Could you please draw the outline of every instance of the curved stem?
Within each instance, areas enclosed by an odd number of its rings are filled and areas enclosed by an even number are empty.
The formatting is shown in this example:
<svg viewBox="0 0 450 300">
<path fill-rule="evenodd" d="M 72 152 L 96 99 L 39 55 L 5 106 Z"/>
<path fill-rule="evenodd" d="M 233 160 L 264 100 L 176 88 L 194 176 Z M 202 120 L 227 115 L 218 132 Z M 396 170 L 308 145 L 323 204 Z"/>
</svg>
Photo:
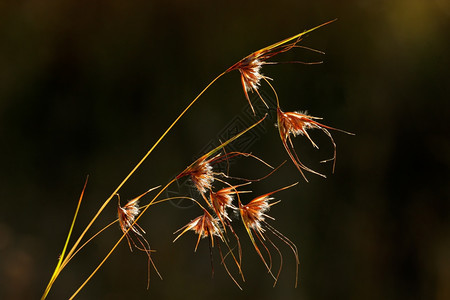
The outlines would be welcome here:
<svg viewBox="0 0 450 300">
<path fill-rule="evenodd" d="M 45 299 L 47 296 L 53 284 L 60 272 L 64 267 L 64 266 L 70 259 L 70 257 L 68 261 L 67 257 L 64 257 L 70 238 L 72 233 L 79 210 L 84 194 L 88 180 L 88 178 L 87 178 L 84 185 L 82 192 L 80 196 L 76 210 L 66 240 L 65 244 L 58 260 L 58 262 L 53 274 L 52 275 L 48 284 L 41 299 Z"/>
<path fill-rule="evenodd" d="M 154 144 L 150 149 L 132 170 L 119 185 L 101 207 L 97 213 L 85 229 L 76 243 L 72 249 L 76 247 L 87 231 L 92 225 L 99 215 L 110 201 L 118 192 L 122 187 L 148 157 L 159 144 L 175 125 L 190 108 L 200 97 L 212 84 L 226 73 L 222 73 L 209 83 L 197 96 L 179 115 L 172 123 L 168 128 Z"/>
<path fill-rule="evenodd" d="M 273 91 L 276 98 L 277 106 L 277 108 L 279 108 L 279 106 L 280 108 L 278 95 L 275 89 L 271 83 L 265 78 L 263 78 L 266 82 L 271 88 Z"/>
<path fill-rule="evenodd" d="M 74 293 L 69 299 L 69 300 L 74 299 L 74 298 L 84 287 L 102 266 L 106 261 L 112 254 L 118 246 L 120 243 L 128 233 L 128 232 L 132 227 L 131 225 L 126 232 L 124 232 L 120 238 L 104 258 L 89 276 L 83 283 Z M 157 198 L 174 182 L 176 181 L 176 178 L 174 178 L 161 189 L 150 202 L 142 211 L 136 218 L 133 223 L 135 225 L 140 218 Z"/>
<path fill-rule="evenodd" d="M 130 172 L 103 204 L 85 228 L 64 259 L 61 263 L 59 268 L 55 271 L 48 286 L 45 291 L 42 299 L 45 299 L 49 292 L 53 283 L 59 275 L 68 262 L 67 258 L 71 258 L 73 254 L 76 250 L 81 241 L 98 217 L 111 200 L 118 192 L 122 187 L 142 164 L 165 137 L 184 115 L 199 98 L 204 94 L 207 89 L 221 77 L 227 72 L 223 72 L 211 81 L 190 103 L 177 117 L 160 137 L 143 157 Z"/>
<path fill-rule="evenodd" d="M 105 257 L 89 276 L 83 283 L 75 292 L 70 299 L 73 299 L 89 281 L 101 267 L 111 255 L 123 239 L 138 221 L 148 208 L 154 204 L 161 201 L 156 201 L 159 196 L 173 183 L 180 177 L 178 175 L 165 185 L 154 197 L 145 207 L 128 228 Z M 202 157 L 200 159 L 210 156 L 224 147 L 244 134 L 265 120 L 266 116 L 263 117 L 263 118 L 220 145 L 206 154 Z M 181 174 L 183 173 L 193 165 L 189 165 Z M 193 199 L 200 207 L 202 206 L 199 203 Z M 289 187 L 286 187 L 276 191 L 280 191 Z M 242 272 L 239 264 L 240 274 Z M 223 237 L 224 242 L 226 243 L 226 241 Z M 234 257 L 233 253 L 230 254 Z M 216 79 L 220 77 L 219 75 Z"/>
</svg>

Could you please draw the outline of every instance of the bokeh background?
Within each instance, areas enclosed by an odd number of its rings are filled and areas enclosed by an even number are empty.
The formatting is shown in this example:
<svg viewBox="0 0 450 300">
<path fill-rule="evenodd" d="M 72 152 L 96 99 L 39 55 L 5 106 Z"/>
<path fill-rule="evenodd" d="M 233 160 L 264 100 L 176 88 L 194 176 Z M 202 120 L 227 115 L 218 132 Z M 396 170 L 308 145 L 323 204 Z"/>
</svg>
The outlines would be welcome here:
<svg viewBox="0 0 450 300">
<path fill-rule="evenodd" d="M 285 110 L 308 110 L 312 115 L 324 117 L 324 123 L 356 133 L 356 137 L 333 132 L 338 147 L 336 173 L 332 175 L 330 165 L 319 165 L 318 160 L 330 157 L 333 147 L 320 131 L 312 134 L 322 148 L 314 151 L 303 137 L 294 140 L 306 164 L 330 176 L 326 179 L 310 174 L 307 184 L 290 162 L 265 181 L 250 187 L 258 195 L 298 181 L 299 185 L 275 196 L 283 201 L 272 208 L 269 214 L 277 219 L 271 223 L 298 245 L 300 257 L 300 286 L 294 289 L 294 258 L 289 248 L 278 241 L 285 262 L 276 288 L 242 229 L 238 229 L 244 250 L 243 268 L 246 280 L 241 292 L 226 274 L 215 252 L 213 279 L 206 239 L 194 254 L 196 238 L 191 232 L 173 244 L 173 232 L 201 213 L 198 208 L 180 203 L 155 206 L 140 222 L 153 248 L 157 250 L 153 257 L 164 279 L 160 281 L 152 269 L 150 290 L 146 290 L 147 259 L 143 253 L 131 252 L 124 242 L 79 295 L 78 299 L 361 299 L 450 299 L 450 145 L 449 132 L 450 58 L 450 3 L 444 0 L 348 1 L 148 1 L 32 1 L 0 1 L 0 250 L 0 299 L 39 299 L 56 264 L 86 176 L 90 177 L 74 235 L 79 234 L 98 208 L 189 101 L 218 74 L 249 53 L 336 17 L 340 20 L 308 35 L 302 45 L 325 51 L 326 56 L 300 49 L 275 57 L 279 60 L 325 61 L 320 65 L 292 65 L 264 66 L 263 73 L 272 78 Z M 122 199 L 131 199 L 151 187 L 165 183 L 222 135 L 237 116 L 246 119 L 246 103 L 237 72 L 222 77 L 200 100 L 120 192 Z M 118 238 L 121 232 L 115 225 L 83 250 L 69 265 L 55 283 L 48 299 L 67 299 L 86 278 Z M 287 158 L 271 118 L 248 149 L 275 166 Z M 268 173 L 266 167 L 240 159 L 231 165 L 232 174 L 254 178 Z M 92 233 L 116 217 L 115 200 L 94 227 Z M 265 85 L 260 89 L 270 97 L 270 89 Z M 274 267 L 278 267 L 278 257 L 274 251 Z"/>
</svg>

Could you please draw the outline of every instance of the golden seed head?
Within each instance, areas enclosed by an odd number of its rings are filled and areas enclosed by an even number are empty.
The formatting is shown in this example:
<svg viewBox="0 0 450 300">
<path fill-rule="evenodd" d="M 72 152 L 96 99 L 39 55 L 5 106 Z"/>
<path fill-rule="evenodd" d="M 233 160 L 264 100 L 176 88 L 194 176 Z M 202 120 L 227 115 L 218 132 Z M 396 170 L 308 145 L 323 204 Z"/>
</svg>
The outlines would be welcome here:
<svg viewBox="0 0 450 300">
<path fill-rule="evenodd" d="M 268 195 L 263 195 L 254 199 L 247 204 L 240 207 L 241 214 L 243 222 L 250 228 L 257 230 L 263 230 L 260 223 L 265 220 L 265 214 L 270 208 L 269 201 L 274 199 Z"/>
<path fill-rule="evenodd" d="M 204 159 L 199 159 L 201 160 L 197 161 L 176 177 L 177 179 L 181 178 L 185 176 L 189 176 L 189 177 L 198 191 L 202 194 L 204 194 L 211 189 L 214 180 L 214 176 L 213 169 L 208 160 Z"/>
<path fill-rule="evenodd" d="M 278 125 L 281 135 L 285 140 L 291 133 L 295 137 L 299 135 L 307 135 L 306 131 L 309 129 L 322 129 L 322 127 L 316 122 L 311 119 L 317 118 L 300 112 L 283 112 L 278 108 Z"/>
<path fill-rule="evenodd" d="M 240 67 L 239 70 L 241 74 L 243 86 L 247 92 L 252 92 L 258 89 L 260 85 L 260 81 L 265 77 L 261 72 L 262 65 L 265 63 L 256 58 L 251 57 L 246 59 Z"/>
<path fill-rule="evenodd" d="M 211 189 L 212 184 L 214 180 L 213 172 L 212 167 L 207 161 L 201 161 L 195 166 L 190 174 L 191 179 L 194 184 L 199 192 L 202 194 L 206 193 L 206 191 Z"/>
<path fill-rule="evenodd" d="M 226 208 L 230 207 L 234 207 L 232 204 L 233 198 L 232 194 L 236 192 L 230 191 L 229 187 L 224 189 L 220 190 L 217 192 L 212 192 L 210 193 L 210 197 L 211 203 L 215 210 L 217 214 L 219 214 L 221 217 L 229 219 L 228 215 L 226 211 Z"/>
<path fill-rule="evenodd" d="M 118 216 L 119 222 L 121 229 L 125 232 L 128 228 L 132 227 L 133 221 L 134 223 L 135 218 L 139 213 L 140 210 L 138 205 L 140 201 L 136 200 L 131 200 L 133 201 L 128 202 L 124 207 L 118 206 Z"/>
<path fill-rule="evenodd" d="M 209 213 L 205 212 L 203 215 L 196 218 L 190 222 L 186 225 L 186 230 L 191 230 L 196 231 L 194 232 L 202 237 L 202 238 L 210 236 L 210 237 L 215 236 L 220 236 L 221 231 L 218 225 L 218 221 L 217 219 L 212 217 Z"/>
</svg>

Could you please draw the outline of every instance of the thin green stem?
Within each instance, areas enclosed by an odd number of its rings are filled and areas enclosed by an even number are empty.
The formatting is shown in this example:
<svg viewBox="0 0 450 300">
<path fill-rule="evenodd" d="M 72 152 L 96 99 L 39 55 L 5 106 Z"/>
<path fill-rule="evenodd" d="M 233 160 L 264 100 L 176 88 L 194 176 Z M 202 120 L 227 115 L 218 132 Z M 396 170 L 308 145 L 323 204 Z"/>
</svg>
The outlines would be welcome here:
<svg viewBox="0 0 450 300">
<path fill-rule="evenodd" d="M 54 273 L 41 299 L 45 300 L 50 290 L 53 283 L 59 275 L 59 274 L 66 265 L 68 261 L 67 262 L 67 258 L 71 258 L 73 254 L 76 250 L 81 241 L 98 217 L 116 194 L 135 172 L 144 162 L 148 157 L 164 138 L 178 122 L 183 116 L 200 97 L 205 93 L 207 89 L 221 77 L 227 72 L 223 72 L 210 82 L 191 102 L 178 116 L 161 136 L 153 145 L 140 161 L 137 164 L 107 199 L 100 208 L 85 228 L 77 240 L 74 244 L 64 260 L 59 262 L 59 266 L 56 268 Z"/>
<path fill-rule="evenodd" d="M 56 267 L 47 286 L 41 299 L 45 299 L 47 296 L 54 282 L 59 274 L 61 269 L 64 268 L 64 263 L 69 255 L 65 257 L 65 252 L 67 249 L 68 244 L 72 233 L 79 210 L 84 194 L 86 187 L 88 179 L 87 177 L 82 192 L 79 199 L 73 219 L 66 239 L 65 244 L 58 260 L 57 266 Z"/>
<path fill-rule="evenodd" d="M 134 221 L 123 234 L 106 256 L 83 283 L 75 292 L 70 299 L 73 299 L 84 287 L 95 274 L 112 254 L 119 244 L 128 233 L 129 231 L 137 222 L 146 211 L 149 207 L 156 203 L 158 203 L 157 199 L 168 187 L 178 179 L 178 176 L 174 178 L 162 188 L 148 204 L 144 206 L 144 208 Z M 250 130 L 258 125 L 264 120 L 266 116 L 264 117 L 246 129 L 242 131 L 228 140 L 206 154 L 199 159 L 210 156 L 241 136 Z M 184 171 L 179 174 L 185 173 L 192 165 L 189 165 Z M 194 202 L 201 206 L 197 201 Z M 240 270 L 241 274 L 243 272 Z"/>
<path fill-rule="evenodd" d="M 157 194 L 135 219 L 132 225 L 128 228 L 126 232 L 124 232 L 120 238 L 108 253 L 105 257 L 83 283 L 74 293 L 69 299 L 69 300 L 74 299 L 74 298 L 84 287 L 96 273 L 102 266 L 106 261 L 112 254 L 121 242 L 131 229 L 133 226 L 140 218 L 157 198 L 174 182 L 176 181 L 176 178 L 174 178 L 161 189 Z"/>
</svg>

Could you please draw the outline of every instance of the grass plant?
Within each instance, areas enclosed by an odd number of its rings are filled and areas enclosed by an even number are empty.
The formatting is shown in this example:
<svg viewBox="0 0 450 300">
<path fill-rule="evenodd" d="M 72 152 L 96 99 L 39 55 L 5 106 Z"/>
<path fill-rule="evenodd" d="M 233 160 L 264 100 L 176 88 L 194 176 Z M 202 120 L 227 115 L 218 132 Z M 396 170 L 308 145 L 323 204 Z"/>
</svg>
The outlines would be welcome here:
<svg viewBox="0 0 450 300">
<path fill-rule="evenodd" d="M 336 145 L 328 130 L 338 130 L 317 122 L 315 118 L 304 113 L 292 112 L 283 112 L 272 79 L 262 73 L 263 66 L 283 63 L 270 60 L 276 56 L 296 48 L 303 48 L 322 53 L 299 44 L 307 34 L 336 20 L 332 20 L 254 52 L 234 64 L 216 77 L 186 106 L 171 124 L 154 143 L 137 164 L 103 203 L 72 244 L 72 234 L 85 192 L 87 179 L 80 196 L 77 207 L 64 245 L 56 266 L 41 299 L 46 299 L 59 275 L 75 257 L 77 253 L 103 232 L 118 222 L 123 234 L 80 286 L 73 293 L 70 299 L 75 298 L 108 259 L 125 238 L 131 251 L 136 250 L 145 252 L 148 258 L 148 289 L 149 287 L 151 268 L 161 277 L 152 256 L 153 250 L 150 243 L 145 237 L 146 230 L 137 223 L 153 205 L 165 203 L 176 198 L 191 200 L 200 210 L 200 215 L 178 230 L 174 242 L 189 231 L 193 231 L 197 236 L 195 251 L 202 239 L 208 239 L 211 253 L 216 249 L 219 253 L 222 265 L 237 287 L 241 288 L 245 279 L 242 267 L 242 247 L 235 226 L 243 226 L 248 235 L 255 250 L 276 285 L 283 266 L 283 256 L 273 237 L 288 245 L 295 257 L 296 268 L 295 287 L 298 281 L 298 251 L 294 243 L 271 225 L 268 220 L 274 221 L 268 214 L 269 209 L 279 202 L 273 202 L 274 194 L 295 186 L 298 182 L 253 197 L 252 201 L 243 201 L 243 194 L 251 193 L 250 187 L 253 182 L 263 180 L 269 176 L 276 176 L 277 167 L 273 167 L 252 153 L 236 151 L 228 151 L 228 146 L 261 124 L 266 117 L 258 117 L 248 94 L 255 92 L 266 108 L 277 109 L 277 123 L 282 143 L 292 161 L 306 181 L 305 171 L 322 176 L 326 176 L 302 164 L 294 148 L 291 136 L 304 135 L 317 148 L 306 131 L 310 129 L 319 129 L 329 136 L 334 146 L 333 160 L 333 173 L 335 168 L 336 152 Z M 122 205 L 119 192 L 123 185 L 128 182 L 136 171 L 193 106 L 218 79 L 233 71 L 239 71 L 244 95 L 256 119 L 253 124 L 206 153 L 185 168 L 165 184 L 148 190 Z M 236 178 L 230 173 L 229 160 L 254 159 L 268 168 L 268 172 L 257 179 Z M 182 178 L 189 179 L 198 197 L 184 196 L 164 198 L 163 193 L 173 184 Z M 112 202 L 117 197 L 117 219 L 89 237 L 87 237 L 97 219 Z M 276 107 L 270 107 L 259 91 L 264 83 L 273 91 L 276 98 Z M 274 270 L 273 265 L 273 250 L 277 253 L 280 261 L 279 268 Z M 143 197 L 150 194 L 154 194 L 149 201 L 141 206 Z M 216 166 L 224 162 L 228 167 L 222 170 Z M 314 64 L 300 61 L 287 61 L 291 63 Z"/>
</svg>

